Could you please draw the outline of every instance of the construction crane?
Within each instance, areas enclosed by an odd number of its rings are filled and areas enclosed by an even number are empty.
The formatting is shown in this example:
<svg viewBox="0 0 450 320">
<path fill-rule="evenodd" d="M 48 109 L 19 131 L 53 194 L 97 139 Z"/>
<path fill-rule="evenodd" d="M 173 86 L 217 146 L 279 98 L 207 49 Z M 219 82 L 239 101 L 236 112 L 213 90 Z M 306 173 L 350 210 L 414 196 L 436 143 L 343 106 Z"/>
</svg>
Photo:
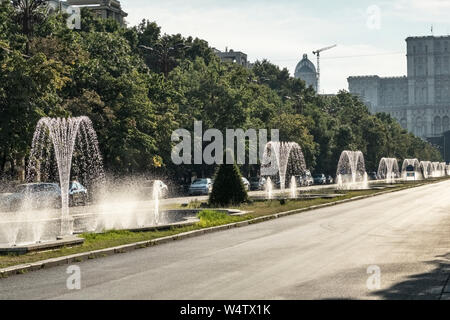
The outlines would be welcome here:
<svg viewBox="0 0 450 320">
<path fill-rule="evenodd" d="M 313 51 L 313 54 L 317 56 L 317 93 L 320 93 L 320 53 L 327 50 L 334 48 L 338 45 L 336 44 L 331 46 L 330 46 L 320 49 Z"/>
</svg>

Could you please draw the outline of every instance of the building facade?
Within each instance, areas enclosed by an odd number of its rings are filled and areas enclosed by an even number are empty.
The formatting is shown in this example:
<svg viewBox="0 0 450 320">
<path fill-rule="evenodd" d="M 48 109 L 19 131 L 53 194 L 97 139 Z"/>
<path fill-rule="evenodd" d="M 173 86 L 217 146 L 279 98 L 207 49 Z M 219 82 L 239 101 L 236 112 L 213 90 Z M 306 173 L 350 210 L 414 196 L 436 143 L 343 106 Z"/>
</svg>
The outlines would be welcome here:
<svg viewBox="0 0 450 320">
<path fill-rule="evenodd" d="M 226 48 L 225 51 L 221 51 L 215 48 L 213 48 L 213 50 L 218 57 L 224 62 L 229 62 L 236 63 L 243 66 L 247 68 L 248 68 L 252 67 L 248 60 L 247 56 L 248 55 L 244 53 L 239 51 L 235 51 L 231 49 Z"/>
<path fill-rule="evenodd" d="M 117 21 L 120 25 L 125 25 L 125 18 L 129 15 L 122 10 L 121 6 L 120 1 L 116 0 L 70 0 L 64 1 L 54 0 L 50 0 L 48 3 L 53 10 L 57 10 L 68 11 L 69 14 L 79 13 L 80 8 L 86 7 L 99 17 L 105 19 L 112 19 Z"/>
<path fill-rule="evenodd" d="M 311 86 L 317 93 L 318 79 L 318 75 L 316 69 L 316 68 L 313 63 L 309 60 L 307 54 L 304 54 L 302 59 L 297 65 L 295 71 L 294 77 L 297 78 L 301 79 L 306 82 L 307 87 Z"/>
<path fill-rule="evenodd" d="M 407 47 L 407 76 L 401 77 L 386 78 L 377 76 L 361 76 L 348 78 L 349 92 L 358 95 L 367 105 L 372 113 L 385 112 L 397 119 L 404 128 L 424 139 L 442 136 L 443 132 L 450 130 L 450 69 L 449 65 L 450 55 L 450 36 L 426 36 L 424 37 L 410 37 L 406 39 Z"/>
</svg>

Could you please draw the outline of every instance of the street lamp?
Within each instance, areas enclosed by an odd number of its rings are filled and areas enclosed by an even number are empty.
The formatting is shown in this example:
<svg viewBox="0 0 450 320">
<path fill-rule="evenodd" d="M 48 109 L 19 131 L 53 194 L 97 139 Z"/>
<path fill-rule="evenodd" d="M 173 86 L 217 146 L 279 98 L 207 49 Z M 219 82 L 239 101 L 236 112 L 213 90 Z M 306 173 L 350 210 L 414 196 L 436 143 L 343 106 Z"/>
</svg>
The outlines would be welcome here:
<svg viewBox="0 0 450 320">
<path fill-rule="evenodd" d="M 157 56 L 162 66 L 163 73 L 166 78 L 168 77 L 170 60 L 171 60 L 171 53 L 177 50 L 182 49 L 190 48 L 191 47 L 182 43 L 179 43 L 169 47 L 167 44 L 162 44 L 158 43 L 153 47 L 143 45 L 139 45 L 139 48 L 146 50 L 153 54 Z"/>
</svg>

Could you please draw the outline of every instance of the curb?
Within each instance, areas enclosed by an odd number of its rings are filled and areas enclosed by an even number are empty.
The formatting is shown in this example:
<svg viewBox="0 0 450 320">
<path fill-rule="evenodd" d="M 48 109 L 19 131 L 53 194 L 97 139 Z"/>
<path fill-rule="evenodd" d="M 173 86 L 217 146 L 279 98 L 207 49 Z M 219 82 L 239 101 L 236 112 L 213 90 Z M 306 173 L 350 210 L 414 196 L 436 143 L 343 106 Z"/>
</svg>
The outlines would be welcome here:
<svg viewBox="0 0 450 320">
<path fill-rule="evenodd" d="M 88 260 L 124 253 L 139 249 L 146 248 L 171 242 L 226 230 L 243 227 L 292 215 L 300 213 L 319 209 L 378 196 L 405 190 L 404 188 L 399 190 L 389 190 L 362 196 L 358 196 L 351 198 L 313 206 L 309 207 L 282 212 L 256 218 L 240 222 L 186 232 L 175 235 L 134 243 L 103 249 L 60 257 L 19 265 L 7 267 L 0 270 L 0 278 L 4 278 L 15 275 L 63 265 L 82 262 Z M 413 188 L 422 186 L 426 184 L 420 184 L 413 187 Z"/>
</svg>

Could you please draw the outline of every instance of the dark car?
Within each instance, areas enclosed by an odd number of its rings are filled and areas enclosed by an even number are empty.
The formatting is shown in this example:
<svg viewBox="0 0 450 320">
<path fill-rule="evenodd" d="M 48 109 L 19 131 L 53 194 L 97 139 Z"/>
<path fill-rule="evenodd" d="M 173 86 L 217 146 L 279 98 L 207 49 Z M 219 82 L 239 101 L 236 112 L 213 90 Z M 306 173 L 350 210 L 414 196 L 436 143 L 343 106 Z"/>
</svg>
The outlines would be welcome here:
<svg viewBox="0 0 450 320">
<path fill-rule="evenodd" d="M 370 172 L 368 175 L 369 179 L 372 180 L 378 180 L 379 177 L 378 176 L 377 172 Z"/>
<path fill-rule="evenodd" d="M 250 185 L 250 190 L 255 191 L 264 190 L 266 183 L 266 179 L 263 177 L 252 177 L 249 179 Z"/>
<path fill-rule="evenodd" d="M 327 182 L 326 180 L 327 184 L 333 184 L 334 182 L 334 180 L 332 176 L 330 175 L 327 176 Z"/>
<path fill-rule="evenodd" d="M 323 174 L 314 174 L 313 178 L 314 180 L 314 184 L 323 185 L 327 183 L 327 180 L 325 175 Z"/>
</svg>

